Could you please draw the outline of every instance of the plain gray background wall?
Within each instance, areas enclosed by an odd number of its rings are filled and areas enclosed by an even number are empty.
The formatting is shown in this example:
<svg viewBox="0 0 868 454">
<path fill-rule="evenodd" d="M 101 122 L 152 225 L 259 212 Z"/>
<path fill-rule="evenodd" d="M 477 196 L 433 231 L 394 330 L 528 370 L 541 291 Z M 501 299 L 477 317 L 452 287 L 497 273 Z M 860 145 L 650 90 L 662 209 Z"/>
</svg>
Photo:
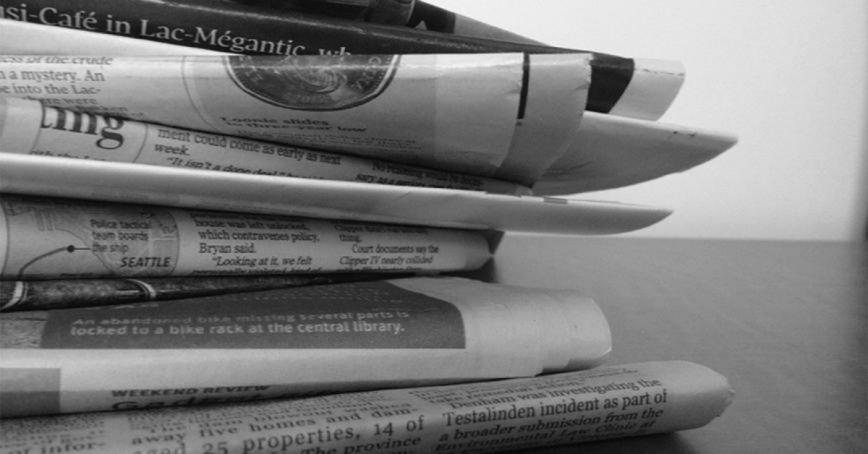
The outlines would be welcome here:
<svg viewBox="0 0 868 454">
<path fill-rule="evenodd" d="M 741 142 L 722 156 L 688 172 L 623 189 L 582 194 L 578 198 L 642 203 L 675 208 L 675 213 L 668 220 L 630 236 L 777 239 L 864 240 L 868 210 L 868 3 L 863 0 L 774 0 L 770 1 L 614 0 L 429 0 L 429 2 L 552 45 L 618 54 L 624 56 L 680 60 L 687 68 L 687 79 L 676 101 L 660 121 L 734 132 Z"/>
</svg>

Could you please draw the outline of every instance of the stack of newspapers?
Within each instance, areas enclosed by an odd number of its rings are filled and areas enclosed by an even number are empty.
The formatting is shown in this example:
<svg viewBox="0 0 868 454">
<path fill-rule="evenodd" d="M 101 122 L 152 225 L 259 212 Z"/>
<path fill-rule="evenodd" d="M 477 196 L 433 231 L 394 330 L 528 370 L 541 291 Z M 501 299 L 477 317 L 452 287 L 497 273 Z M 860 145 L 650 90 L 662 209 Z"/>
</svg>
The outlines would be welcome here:
<svg viewBox="0 0 868 454">
<path fill-rule="evenodd" d="M 730 134 L 658 122 L 680 90 L 685 73 L 678 62 L 632 58 L 541 44 L 424 2 L 409 0 L 63 0 L 19 0 L 0 3 L 0 417 L 0 453 L 262 453 L 487 452 L 523 449 L 698 428 L 722 413 L 733 395 L 726 379 L 706 366 L 680 361 L 603 366 L 612 344 L 608 322 L 594 300 L 574 290 L 522 288 L 467 278 L 496 257 L 498 240 L 506 232 L 572 235 L 608 235 L 642 229 L 671 214 L 664 208 L 583 200 L 573 194 L 636 184 L 697 166 L 723 153 L 737 141 Z"/>
</svg>

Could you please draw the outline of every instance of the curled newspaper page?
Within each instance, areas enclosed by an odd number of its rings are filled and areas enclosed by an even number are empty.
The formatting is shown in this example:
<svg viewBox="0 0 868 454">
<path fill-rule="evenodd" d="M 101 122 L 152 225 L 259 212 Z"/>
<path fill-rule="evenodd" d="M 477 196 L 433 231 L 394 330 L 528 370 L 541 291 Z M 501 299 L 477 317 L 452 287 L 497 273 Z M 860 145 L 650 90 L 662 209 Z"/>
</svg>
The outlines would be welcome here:
<svg viewBox="0 0 868 454">
<path fill-rule="evenodd" d="M 686 126 L 597 114 L 589 112 L 584 115 L 575 139 L 564 153 L 556 160 L 532 187 L 535 195 L 562 195 L 616 188 L 636 184 L 679 172 L 683 172 L 717 157 L 737 143 L 737 137 L 730 133 Z"/>
<path fill-rule="evenodd" d="M 491 247 L 484 232 L 382 224 L 172 208 L 145 205 L 100 203 L 74 199 L 44 198 L 4 194 L 0 202 L 0 273 L 2 279 L 50 279 L 112 277 L 231 276 L 274 274 L 313 274 L 333 272 L 429 272 L 471 270 L 483 266 L 491 256 Z"/>
<path fill-rule="evenodd" d="M 438 453 L 499 452 L 693 429 L 706 425 L 723 413 L 734 395 L 726 378 L 705 366 L 683 361 L 628 364 L 524 379 L 408 389 L 393 389 L 300 399 L 226 405 L 0 420 L 0 449 L 11 452 L 74 452 L 89 454 L 112 454 L 120 452 L 213 453 L 235 454 L 328 452 L 350 454 L 376 452 Z"/>
<path fill-rule="evenodd" d="M 578 126 L 586 101 L 591 76 L 589 55 L 563 54 L 530 57 L 519 53 L 490 54 L 360 55 L 250 56 L 167 56 L 163 57 L 22 55 L 0 57 L 0 72 L 17 75 L 14 90 L 5 85 L 1 96 L 34 98 L 50 106 L 190 129 L 259 139 L 484 176 L 494 176 L 510 154 L 517 125 L 523 123 L 523 134 L 542 141 L 536 151 L 541 163 L 522 159 L 528 170 L 513 165 L 508 175 L 524 183 L 534 180 L 564 150 Z M 538 103 L 529 103 L 531 97 L 540 97 Z M 530 83 L 538 78 L 549 83 Z"/>
<path fill-rule="evenodd" d="M 627 204 L 494 194 L 448 189 L 403 187 L 374 184 L 253 175 L 52 157 L 0 153 L 0 192 L 109 201 L 228 211 L 440 227 L 564 234 L 612 234 L 641 229 L 665 219 L 672 211 L 664 208 Z"/>
<path fill-rule="evenodd" d="M 329 392 L 533 376 L 541 373 L 585 369 L 600 364 L 611 349 L 611 336 L 606 318 L 593 300 L 576 291 L 521 288 L 458 278 L 419 277 L 295 288 L 114 307 L 9 313 L 0 318 L 2 416 L 152 408 L 254 400 Z M 40 403 L 29 399 L 35 393 L 47 393 Z"/>
</svg>

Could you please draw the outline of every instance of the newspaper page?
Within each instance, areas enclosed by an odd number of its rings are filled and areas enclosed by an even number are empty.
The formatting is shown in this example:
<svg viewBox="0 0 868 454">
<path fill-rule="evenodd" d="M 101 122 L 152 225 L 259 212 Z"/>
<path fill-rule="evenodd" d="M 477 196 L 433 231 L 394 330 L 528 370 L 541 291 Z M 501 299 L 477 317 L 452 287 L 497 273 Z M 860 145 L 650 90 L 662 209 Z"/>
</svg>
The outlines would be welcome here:
<svg viewBox="0 0 868 454">
<path fill-rule="evenodd" d="M 383 279 L 383 273 L 355 273 L 226 276 L 212 277 L 181 277 L 82 279 L 28 280 L 0 281 L 0 312 L 47 310 L 114 305 L 222 294 L 316 285 L 323 285 L 344 282 Z M 391 273 L 389 277 L 397 276 Z"/>
<path fill-rule="evenodd" d="M 287 176 L 410 186 L 436 187 L 504 193 L 529 194 L 529 188 L 499 180 L 363 158 L 225 135 L 188 130 L 43 105 L 39 101 L 17 98 L 0 98 L 0 152 L 136 163 L 261 175 Z"/>
<path fill-rule="evenodd" d="M 420 277 L 305 287 L 100 308 L 10 313 L 0 318 L 2 357 L 2 411 L 5 417 L 28 414 L 152 408 L 261 399 L 315 393 L 530 376 L 548 372 L 583 369 L 598 365 L 612 348 L 608 322 L 594 301 L 576 291 L 534 289 L 485 283 L 461 278 Z M 55 382 L 51 401 L 41 407 L 28 398 L 35 392 L 50 392 L 36 384 Z"/>
<path fill-rule="evenodd" d="M 583 117 L 576 138 L 562 155 L 556 160 L 532 187 L 535 195 L 562 195 L 616 188 L 636 184 L 679 172 L 683 172 L 714 159 L 732 147 L 737 143 L 737 137 L 731 133 L 681 125 L 639 120 L 587 112 Z"/>
<path fill-rule="evenodd" d="M 427 453 L 487 453 L 552 446 L 694 429 L 707 425 L 724 412 L 734 396 L 726 377 L 704 366 L 683 360 L 616 365 L 583 371 L 512 380 L 409 389 L 396 389 L 289 400 L 197 407 L 0 420 L 0 453 L 9 454 L 48 452 L 113 453 L 121 452 L 202 454 L 307 453 L 355 454 L 377 452 Z"/>
<path fill-rule="evenodd" d="M 196 130 L 263 139 L 286 144 L 351 153 L 374 158 L 486 176 L 493 175 L 509 154 L 517 120 L 521 117 L 528 92 L 525 85 L 526 76 L 536 72 L 520 53 L 488 54 L 243 56 L 132 57 L 128 56 L 7 56 L 0 58 L 0 96 L 38 99 L 49 105 Z M 581 54 L 564 54 L 562 68 L 552 64 L 540 65 L 540 72 L 557 71 L 572 89 L 558 94 L 573 101 L 574 111 L 583 109 L 590 78 L 589 57 Z M 562 137 L 569 136 L 579 125 L 574 115 L 556 119 Z M 557 150 L 539 148 L 544 157 Z"/>
<path fill-rule="evenodd" d="M 0 249 L 3 266 L 0 275 L 3 279 L 42 279 L 159 276 L 197 276 L 343 272 L 366 272 L 451 271 L 475 269 L 486 263 L 491 255 L 489 244 L 483 232 L 275 216 L 167 208 L 155 206 L 97 203 L 72 199 L 54 199 L 4 194 L 0 202 Z"/>
<path fill-rule="evenodd" d="M 640 229 L 664 220 L 672 211 L 666 208 L 631 204 L 530 196 L 518 196 L 446 189 L 405 187 L 347 182 L 253 175 L 52 157 L 0 153 L 0 192 L 78 198 L 97 201 L 132 202 L 179 207 L 330 219 L 350 219 L 362 221 L 453 228 L 563 234 L 614 234 Z"/>
</svg>

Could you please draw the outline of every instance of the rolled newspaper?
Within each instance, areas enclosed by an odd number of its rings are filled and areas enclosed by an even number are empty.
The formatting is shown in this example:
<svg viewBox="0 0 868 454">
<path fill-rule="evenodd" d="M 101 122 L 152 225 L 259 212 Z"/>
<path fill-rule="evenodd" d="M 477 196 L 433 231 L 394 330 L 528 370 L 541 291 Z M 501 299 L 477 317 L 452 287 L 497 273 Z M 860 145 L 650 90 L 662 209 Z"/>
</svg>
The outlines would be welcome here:
<svg viewBox="0 0 868 454">
<path fill-rule="evenodd" d="M 44 198 L 4 194 L 0 202 L 0 251 L 0 277 L 7 279 L 56 279 L 67 278 L 249 275 L 340 272 L 400 272 L 469 270 L 482 267 L 492 255 L 485 232 L 303 218 L 168 208 L 159 206 L 102 203 L 69 199 Z"/>
<path fill-rule="evenodd" d="M 13 34 L 0 48 L 19 54 L 21 48 L 37 49 L 39 54 L 56 55 L 76 45 L 57 41 L 40 33 L 28 35 L 43 45 L 17 44 L 22 28 L 8 23 L 23 21 L 58 28 L 74 28 L 115 37 L 145 40 L 216 51 L 250 54 L 302 55 L 429 54 L 514 52 L 528 54 L 581 53 L 590 55 L 594 76 L 588 92 L 587 109 L 598 112 L 634 112 L 646 119 L 656 119 L 666 111 L 672 99 L 661 94 L 676 95 L 666 86 L 681 84 L 683 71 L 657 71 L 654 66 L 638 65 L 634 59 L 592 51 L 469 37 L 414 29 L 407 27 L 336 19 L 291 11 L 285 12 L 230 1 L 188 0 L 181 2 L 170 0 L 130 1 L 77 0 L 58 3 L 53 0 L 28 0 L 26 4 L 6 6 L 0 27 L 5 39 L 9 29 Z M 134 48 L 123 54 L 138 54 Z M 648 72 L 654 72 L 653 77 L 643 77 Z M 633 107 L 626 109 L 620 107 L 625 103 Z"/>
<path fill-rule="evenodd" d="M 13 419 L 0 421 L 0 448 L 10 452 L 74 452 L 91 454 L 124 452 L 207 453 L 243 454 L 260 453 L 306 453 L 323 452 L 349 454 L 380 452 L 433 453 L 478 453 L 508 451 L 693 429 L 706 425 L 724 412 L 734 395 L 725 377 L 706 367 L 683 361 L 628 364 L 524 379 L 412 389 L 395 389 L 301 399 L 189 408 Z"/>
<path fill-rule="evenodd" d="M 714 158 L 733 146 L 736 140 L 732 134 L 679 125 L 659 123 L 655 121 L 634 121 L 614 115 L 585 112 L 572 142 L 546 170 L 544 175 L 525 184 L 539 183 L 533 188 L 536 194 L 570 194 L 614 188 L 635 184 L 686 170 Z M 119 36 L 0 19 L 6 40 L 0 40 L 0 54 L 128 55 L 153 55 L 216 54 L 207 50 Z M 673 100 L 683 80 L 683 67 L 679 70 L 676 62 L 635 60 L 635 72 L 626 92 L 642 91 L 634 86 L 644 86 L 644 95 L 624 98 L 613 110 L 620 112 L 635 109 L 637 105 L 670 94 L 667 104 Z M 456 23 L 454 33 L 484 33 L 494 28 L 461 16 Z M 519 166 L 528 162 L 515 146 L 511 155 Z M 511 162 L 504 162 L 502 178 L 522 179 L 508 172 Z M 533 97 L 546 107 L 553 99 L 538 93 Z M 659 116 L 634 115 L 639 119 L 655 119 Z M 667 77 L 680 71 L 681 79 Z M 526 153 L 532 153 L 540 146 L 532 146 Z M 416 2 L 416 10 L 425 3 Z M 541 139 L 537 136 L 528 142 Z M 560 114 L 550 109 L 552 115 Z M 434 10 L 434 16 L 441 14 Z"/>
<path fill-rule="evenodd" d="M 101 308 L 9 313 L 0 318 L 0 354 L 3 358 L 0 386 L 2 416 L 169 407 L 263 399 L 316 393 L 518 377 L 597 366 L 612 348 L 608 321 L 593 300 L 573 290 L 545 290 L 490 284 L 462 278 L 421 277 L 306 287 Z"/>
<path fill-rule="evenodd" d="M 53 106 L 44 106 L 36 100 L 13 98 L 0 98 L 0 152 L 136 163 L 169 167 L 203 169 L 246 174 L 297 177 L 408 186 L 434 187 L 518 194 L 530 194 L 528 187 L 493 179 L 375 160 L 218 134 L 195 131 L 101 115 L 80 112 Z"/>
<path fill-rule="evenodd" d="M 505 177 L 525 184 L 536 179 L 565 151 L 577 129 L 585 107 L 591 75 L 588 54 L 527 55 L 515 53 L 496 54 L 421 55 L 191 56 L 142 57 L 118 56 L 0 56 L 0 72 L 16 75 L 15 89 L 0 90 L 0 96 L 37 99 L 47 105 L 196 130 L 264 140 L 482 176 L 497 176 L 506 161 Z M 531 157 L 510 165 L 512 151 L 527 153 L 528 143 L 533 144 Z M 190 166 L 205 168 L 205 162 L 195 161 Z"/>
</svg>

